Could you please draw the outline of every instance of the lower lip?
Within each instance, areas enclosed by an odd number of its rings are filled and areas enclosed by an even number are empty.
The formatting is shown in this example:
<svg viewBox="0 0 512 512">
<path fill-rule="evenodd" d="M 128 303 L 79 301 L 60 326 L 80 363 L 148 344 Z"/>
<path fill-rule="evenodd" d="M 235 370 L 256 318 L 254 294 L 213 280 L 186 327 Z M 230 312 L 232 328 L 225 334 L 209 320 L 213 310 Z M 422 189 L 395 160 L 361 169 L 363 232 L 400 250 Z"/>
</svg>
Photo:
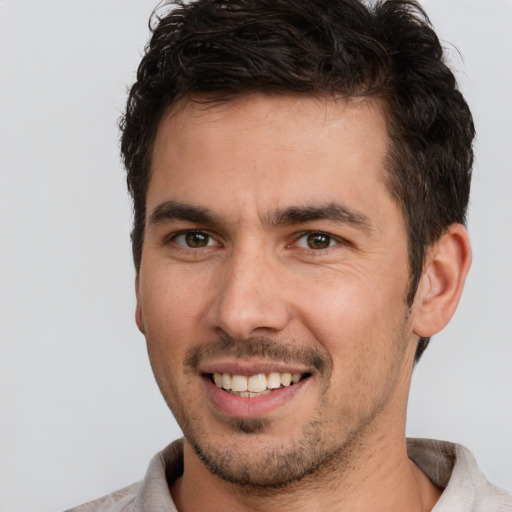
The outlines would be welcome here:
<svg viewBox="0 0 512 512">
<path fill-rule="evenodd" d="M 296 395 L 302 391 L 311 377 L 298 382 L 290 386 L 273 390 L 269 393 L 254 397 L 243 397 L 232 394 L 216 386 L 208 377 L 204 376 L 203 381 L 205 385 L 207 393 L 216 410 L 227 416 L 238 418 L 261 418 L 288 404 Z"/>
</svg>

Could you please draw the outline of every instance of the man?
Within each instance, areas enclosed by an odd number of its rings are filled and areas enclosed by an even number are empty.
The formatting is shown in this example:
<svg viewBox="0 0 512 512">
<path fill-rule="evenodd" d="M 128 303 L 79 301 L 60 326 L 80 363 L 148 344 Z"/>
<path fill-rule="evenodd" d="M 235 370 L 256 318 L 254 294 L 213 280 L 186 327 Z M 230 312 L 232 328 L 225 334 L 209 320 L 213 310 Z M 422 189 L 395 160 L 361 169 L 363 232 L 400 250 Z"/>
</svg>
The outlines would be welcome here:
<svg viewBox="0 0 512 512">
<path fill-rule="evenodd" d="M 355 0 L 199 0 L 176 8 L 159 20 L 131 91 L 122 128 L 122 149 L 134 204 L 133 252 L 136 269 L 137 327 L 145 334 L 154 375 L 185 436 L 152 459 L 145 481 L 74 510 L 162 510 L 195 511 L 290 510 L 403 511 L 512 510 L 512 497 L 485 481 L 465 448 L 441 442 L 405 439 L 406 406 L 413 368 L 433 335 L 447 324 L 458 304 L 471 259 L 470 243 L 464 225 L 470 185 L 474 131 L 471 114 L 444 62 L 441 46 L 420 8 L 411 1 L 389 1 L 368 8 Z"/>
</svg>

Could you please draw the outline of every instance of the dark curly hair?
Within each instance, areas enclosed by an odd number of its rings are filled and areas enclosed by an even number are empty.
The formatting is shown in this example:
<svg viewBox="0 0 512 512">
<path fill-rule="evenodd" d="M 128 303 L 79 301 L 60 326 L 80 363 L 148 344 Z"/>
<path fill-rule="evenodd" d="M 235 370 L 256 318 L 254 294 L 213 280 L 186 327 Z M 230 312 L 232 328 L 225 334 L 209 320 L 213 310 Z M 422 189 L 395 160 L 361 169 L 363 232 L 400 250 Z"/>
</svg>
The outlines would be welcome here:
<svg viewBox="0 0 512 512">
<path fill-rule="evenodd" d="M 452 73 L 443 60 L 443 50 L 426 14 L 416 2 L 411 0 L 378 1 L 370 7 L 357 0 L 199 0 L 188 2 L 177 0 L 165 15 L 154 17 L 153 33 L 137 73 L 137 79 L 130 91 L 125 115 L 121 122 L 121 151 L 127 171 L 127 180 L 134 206 L 132 245 L 136 270 L 140 267 L 145 221 L 146 194 L 151 172 L 151 155 L 157 127 L 164 111 L 179 100 L 226 101 L 239 94 L 259 92 L 345 98 L 365 97 L 378 99 L 384 108 L 391 143 L 385 173 L 386 185 L 402 211 L 407 227 L 411 281 L 407 301 L 412 304 L 422 272 L 426 249 L 439 238 L 451 223 L 465 223 L 470 189 L 474 127 L 471 114 Z M 421 338 L 416 354 L 417 361 L 430 340 Z"/>
</svg>

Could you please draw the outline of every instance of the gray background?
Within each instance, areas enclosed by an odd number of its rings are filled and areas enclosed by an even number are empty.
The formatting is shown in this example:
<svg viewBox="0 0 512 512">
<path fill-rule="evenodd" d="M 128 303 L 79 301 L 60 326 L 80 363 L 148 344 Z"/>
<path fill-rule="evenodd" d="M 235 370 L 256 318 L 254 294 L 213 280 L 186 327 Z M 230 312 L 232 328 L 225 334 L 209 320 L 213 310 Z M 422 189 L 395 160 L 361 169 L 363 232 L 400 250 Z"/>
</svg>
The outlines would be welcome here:
<svg viewBox="0 0 512 512">
<path fill-rule="evenodd" d="M 118 154 L 116 121 L 124 106 L 126 86 L 133 81 L 135 69 L 148 34 L 147 19 L 155 3 L 148 0 L 90 0 L 81 3 L 62 0 L 0 0 L 0 510 L 7 512 L 50 512 L 90 500 L 141 478 L 151 456 L 180 434 L 154 383 L 146 356 L 144 341 L 134 325 L 133 271 L 128 237 L 131 213 Z M 461 305 L 449 327 L 435 338 L 414 375 L 407 434 L 462 442 L 473 451 L 482 470 L 498 485 L 512 490 L 512 339 L 510 325 L 512 314 L 512 155 L 512 2 L 508 0 L 424 0 L 424 4 L 443 40 L 455 43 L 464 58 L 451 48 L 450 59 L 475 116 L 478 132 L 477 153 L 469 228 L 474 247 L 474 262 Z"/>
</svg>

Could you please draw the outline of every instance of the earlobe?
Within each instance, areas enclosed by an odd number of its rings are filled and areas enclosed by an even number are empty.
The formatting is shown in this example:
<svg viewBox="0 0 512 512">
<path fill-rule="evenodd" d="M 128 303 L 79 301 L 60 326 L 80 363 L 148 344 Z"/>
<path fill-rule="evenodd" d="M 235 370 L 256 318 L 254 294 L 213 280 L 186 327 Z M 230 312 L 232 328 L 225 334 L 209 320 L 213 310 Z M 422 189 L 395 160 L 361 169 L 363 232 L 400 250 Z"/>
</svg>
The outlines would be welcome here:
<svg viewBox="0 0 512 512">
<path fill-rule="evenodd" d="M 464 226 L 460 224 L 452 224 L 436 243 L 428 249 L 425 261 L 424 271 L 418 287 L 415 303 L 416 314 L 413 326 L 415 333 L 421 337 L 429 337 L 437 333 L 445 327 L 454 313 L 459 302 L 469 268 L 471 264 L 471 249 L 468 234 Z"/>
<path fill-rule="evenodd" d="M 138 327 L 142 334 L 145 334 L 145 327 L 140 300 L 139 291 L 139 277 L 138 274 L 135 281 L 136 301 L 135 320 Z"/>
</svg>

